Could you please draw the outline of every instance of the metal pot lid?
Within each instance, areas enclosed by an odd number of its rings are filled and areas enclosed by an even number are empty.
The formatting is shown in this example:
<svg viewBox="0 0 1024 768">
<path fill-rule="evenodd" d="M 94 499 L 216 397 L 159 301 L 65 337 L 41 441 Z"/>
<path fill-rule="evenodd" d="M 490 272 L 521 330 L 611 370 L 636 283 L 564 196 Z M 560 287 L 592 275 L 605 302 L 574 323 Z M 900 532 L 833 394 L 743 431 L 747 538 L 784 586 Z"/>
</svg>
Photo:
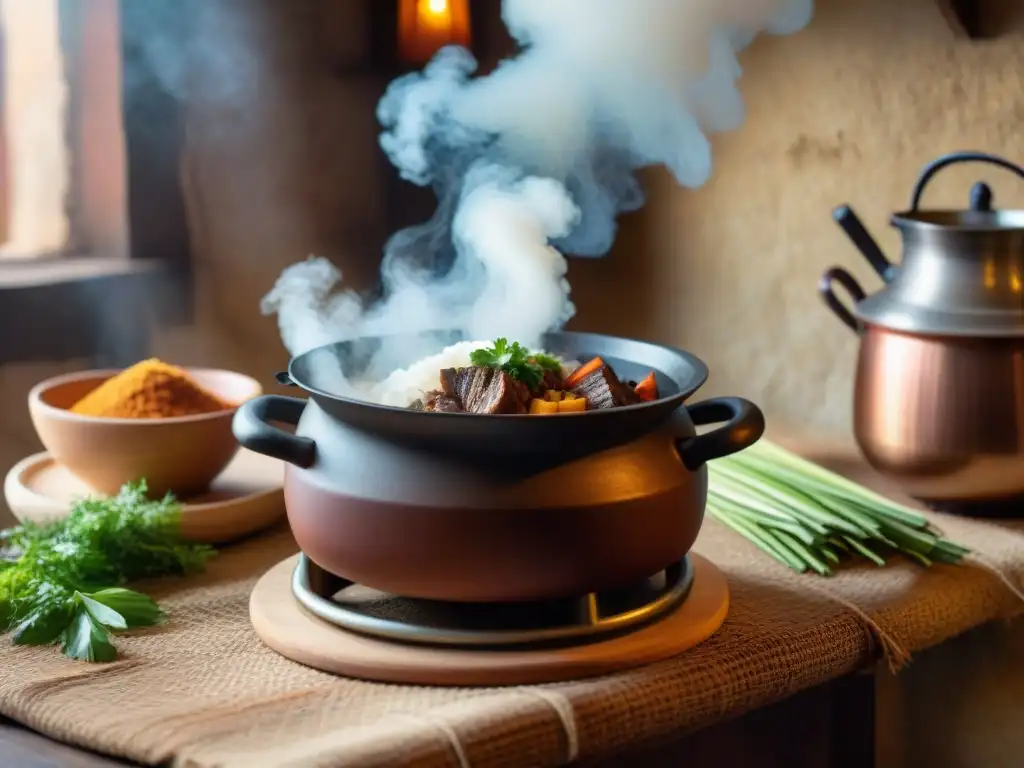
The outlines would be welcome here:
<svg viewBox="0 0 1024 768">
<path fill-rule="evenodd" d="M 916 211 L 894 215 L 891 223 L 902 232 L 904 243 L 904 261 L 894 269 L 891 281 L 884 289 L 857 303 L 853 314 L 862 322 L 911 333 L 981 337 L 1024 337 L 1024 210 L 976 211 Z"/>
<path fill-rule="evenodd" d="M 1024 337 L 1024 211 L 921 211 L 893 216 L 892 224 L 902 231 L 904 239 L 904 262 L 893 269 L 891 282 L 884 289 L 857 303 L 853 313 L 862 322 L 910 333 L 983 337 Z"/>
<path fill-rule="evenodd" d="M 981 162 L 994 165 L 1024 178 L 1024 168 L 1002 158 L 978 152 L 959 152 L 939 158 L 924 169 L 914 188 L 909 209 L 894 215 L 890 223 L 901 232 L 903 240 L 903 263 L 880 273 L 888 284 L 880 291 L 857 302 L 853 313 L 859 322 L 914 334 L 999 338 L 1024 336 L 1024 210 L 993 210 L 993 191 L 982 181 L 973 186 L 968 210 L 922 210 L 920 205 L 926 185 L 939 170 L 959 162 Z"/>
</svg>

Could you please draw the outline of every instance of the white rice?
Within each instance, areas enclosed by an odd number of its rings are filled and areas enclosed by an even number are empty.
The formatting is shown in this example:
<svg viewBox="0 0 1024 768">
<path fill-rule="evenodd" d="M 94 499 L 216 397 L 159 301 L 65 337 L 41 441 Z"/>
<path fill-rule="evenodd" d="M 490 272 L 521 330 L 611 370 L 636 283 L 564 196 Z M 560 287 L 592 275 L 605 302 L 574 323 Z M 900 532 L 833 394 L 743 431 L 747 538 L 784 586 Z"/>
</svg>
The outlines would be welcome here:
<svg viewBox="0 0 1024 768">
<path fill-rule="evenodd" d="M 492 346 L 491 341 L 464 341 L 451 345 L 434 355 L 419 360 L 406 368 L 393 371 L 384 380 L 372 387 L 369 399 L 380 404 L 399 407 L 407 407 L 426 393 L 440 387 L 440 369 L 467 367 L 471 365 L 470 354 L 475 350 Z M 577 361 L 563 363 L 563 377 L 567 375 L 580 365 Z"/>
<path fill-rule="evenodd" d="M 482 347 L 491 347 L 492 341 L 465 341 L 454 344 L 431 356 L 423 358 L 406 368 L 394 371 L 373 388 L 371 400 L 381 404 L 405 408 L 429 391 L 437 389 L 440 385 L 440 370 L 444 368 L 454 368 L 471 366 L 470 353 Z"/>
</svg>

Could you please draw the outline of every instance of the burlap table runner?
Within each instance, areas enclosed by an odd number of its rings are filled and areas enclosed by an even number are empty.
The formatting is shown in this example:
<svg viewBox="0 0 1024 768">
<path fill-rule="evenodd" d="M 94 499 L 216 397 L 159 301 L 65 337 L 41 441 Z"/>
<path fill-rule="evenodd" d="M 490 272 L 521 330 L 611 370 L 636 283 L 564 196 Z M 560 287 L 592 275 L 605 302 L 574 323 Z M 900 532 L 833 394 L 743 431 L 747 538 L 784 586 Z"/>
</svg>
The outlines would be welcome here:
<svg viewBox="0 0 1024 768">
<path fill-rule="evenodd" d="M 63 660 L 52 648 L 19 648 L 0 643 L 0 713 L 59 740 L 147 763 L 170 761 L 179 766 L 419 766 L 426 767 L 549 766 L 609 753 L 632 744 L 663 737 L 765 704 L 854 670 L 880 657 L 883 645 L 895 656 L 930 646 L 993 619 L 1016 614 L 1023 605 L 1004 582 L 1017 584 L 1024 564 L 1024 526 L 936 517 L 949 536 L 973 548 L 986 565 L 941 566 L 926 570 L 905 562 L 847 568 L 830 579 L 793 574 L 714 521 L 706 522 L 696 548 L 727 572 L 733 602 L 727 623 L 714 637 L 676 660 L 609 677 L 547 686 L 481 689 L 426 688 L 368 683 L 329 676 L 283 659 L 263 646 L 248 624 L 248 596 L 259 575 L 296 549 L 286 530 L 223 551 L 203 576 L 181 582 L 165 582 L 151 590 L 170 612 L 169 625 L 119 639 L 120 660 L 104 666 Z"/>
</svg>

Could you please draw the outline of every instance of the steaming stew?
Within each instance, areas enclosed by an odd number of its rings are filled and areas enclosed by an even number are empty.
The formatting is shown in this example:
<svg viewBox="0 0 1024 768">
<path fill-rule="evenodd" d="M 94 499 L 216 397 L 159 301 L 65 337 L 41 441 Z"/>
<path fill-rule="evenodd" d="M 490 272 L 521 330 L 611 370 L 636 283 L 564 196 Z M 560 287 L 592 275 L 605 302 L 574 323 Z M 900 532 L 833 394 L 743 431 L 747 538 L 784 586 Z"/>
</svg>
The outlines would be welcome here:
<svg viewBox="0 0 1024 768">
<path fill-rule="evenodd" d="M 439 387 L 408 407 L 413 409 L 436 412 L 494 414 L 531 414 L 542 415 L 612 408 L 658 399 L 658 393 L 653 370 L 642 382 L 623 382 L 599 356 L 575 367 L 552 355 L 532 352 L 518 343 L 499 337 L 491 347 L 478 348 L 469 355 L 472 366 L 440 369 Z"/>
</svg>

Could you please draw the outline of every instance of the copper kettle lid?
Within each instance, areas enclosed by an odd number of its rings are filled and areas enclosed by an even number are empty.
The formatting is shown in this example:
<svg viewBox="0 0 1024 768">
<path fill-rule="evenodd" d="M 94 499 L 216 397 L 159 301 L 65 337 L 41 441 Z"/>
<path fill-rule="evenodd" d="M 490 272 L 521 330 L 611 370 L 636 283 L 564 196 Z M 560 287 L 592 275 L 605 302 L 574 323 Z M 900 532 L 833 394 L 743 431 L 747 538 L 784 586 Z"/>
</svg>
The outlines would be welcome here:
<svg viewBox="0 0 1024 768">
<path fill-rule="evenodd" d="M 886 283 L 882 290 L 857 302 L 852 311 L 858 322 L 916 334 L 982 337 L 1024 337 L 1024 210 L 994 210 L 992 190 L 981 181 L 973 186 L 968 210 L 922 210 L 919 205 L 926 186 L 938 171 L 957 162 L 984 162 L 1004 168 L 1024 179 L 1024 168 L 1000 157 L 978 152 L 958 152 L 938 158 L 923 169 L 913 190 L 909 210 L 892 215 L 891 222 L 903 235 L 903 258 L 900 265 L 891 265 L 849 208 L 837 209 L 836 218 Z"/>
</svg>

